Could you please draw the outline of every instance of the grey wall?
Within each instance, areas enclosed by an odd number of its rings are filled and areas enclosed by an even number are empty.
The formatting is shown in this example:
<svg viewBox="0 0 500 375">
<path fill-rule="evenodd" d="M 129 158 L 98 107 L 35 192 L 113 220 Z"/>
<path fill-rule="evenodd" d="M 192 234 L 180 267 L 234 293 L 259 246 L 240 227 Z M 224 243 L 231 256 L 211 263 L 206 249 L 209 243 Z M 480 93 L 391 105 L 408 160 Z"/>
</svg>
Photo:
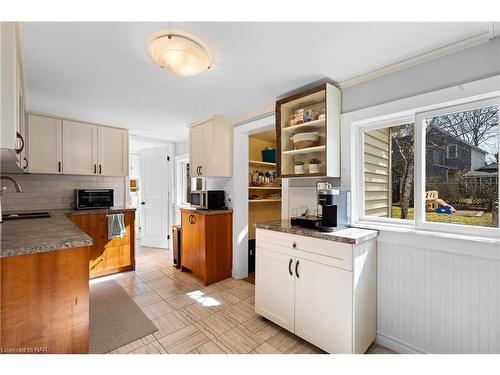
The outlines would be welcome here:
<svg viewBox="0 0 500 375">
<path fill-rule="evenodd" d="M 424 63 L 354 86 L 342 89 L 342 112 L 344 113 L 376 105 L 441 89 L 467 82 L 485 78 L 500 74 L 500 36 L 491 41 L 483 44 L 457 53 Z"/>
</svg>

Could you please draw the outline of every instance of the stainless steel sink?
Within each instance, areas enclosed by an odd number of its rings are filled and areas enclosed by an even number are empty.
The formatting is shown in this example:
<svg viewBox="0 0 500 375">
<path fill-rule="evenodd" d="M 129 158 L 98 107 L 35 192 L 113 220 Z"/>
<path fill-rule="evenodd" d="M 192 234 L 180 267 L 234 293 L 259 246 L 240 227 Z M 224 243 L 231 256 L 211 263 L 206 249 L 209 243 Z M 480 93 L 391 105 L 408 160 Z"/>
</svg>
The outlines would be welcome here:
<svg viewBox="0 0 500 375">
<path fill-rule="evenodd" d="M 29 219 L 44 218 L 50 218 L 50 214 L 47 212 L 21 212 L 17 213 L 11 213 L 3 214 L 2 216 L 2 220 L 4 221 L 17 220 Z"/>
</svg>

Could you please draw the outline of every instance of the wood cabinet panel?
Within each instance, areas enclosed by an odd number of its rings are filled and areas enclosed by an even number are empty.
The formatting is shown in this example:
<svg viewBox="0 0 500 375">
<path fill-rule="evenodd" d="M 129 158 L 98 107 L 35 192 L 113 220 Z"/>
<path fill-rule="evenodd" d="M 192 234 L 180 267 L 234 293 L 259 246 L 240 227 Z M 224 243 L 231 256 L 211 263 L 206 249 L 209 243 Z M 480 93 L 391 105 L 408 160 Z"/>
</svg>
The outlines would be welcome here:
<svg viewBox="0 0 500 375">
<path fill-rule="evenodd" d="M 93 244 L 90 248 L 89 255 L 89 261 L 90 278 L 98 277 L 128 270 L 135 269 L 135 212 L 125 212 L 125 226 L 127 233 L 123 238 L 119 239 L 108 240 L 107 231 L 107 219 L 106 214 L 88 214 L 74 215 L 68 216 L 72 221 L 93 239 Z"/>
<path fill-rule="evenodd" d="M 2 258 L 0 262 L 0 296 L 1 321 L 0 328 L 0 346 L 4 351 L 9 350 L 24 352 L 61 353 L 88 353 L 89 301 L 89 288 L 88 247 L 83 247 L 49 252 Z"/>
<path fill-rule="evenodd" d="M 181 210 L 181 217 L 182 228 L 181 237 L 182 251 L 181 258 L 181 269 L 190 271 L 196 276 L 203 279 L 206 285 L 231 277 L 232 265 L 232 214 L 205 215 L 187 210 Z"/>
</svg>

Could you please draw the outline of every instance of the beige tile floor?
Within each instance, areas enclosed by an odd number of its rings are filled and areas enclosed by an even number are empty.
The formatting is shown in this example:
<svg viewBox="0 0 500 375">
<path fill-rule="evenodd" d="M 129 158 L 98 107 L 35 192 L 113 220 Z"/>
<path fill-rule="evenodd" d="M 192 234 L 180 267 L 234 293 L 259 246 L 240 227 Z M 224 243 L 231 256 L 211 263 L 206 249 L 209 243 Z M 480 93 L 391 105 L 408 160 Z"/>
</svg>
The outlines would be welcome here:
<svg viewBox="0 0 500 375">
<path fill-rule="evenodd" d="M 136 271 L 121 274 L 116 279 L 124 289 L 157 327 L 158 331 L 153 334 L 109 352 L 115 354 L 129 353 L 134 354 L 222 354 L 226 353 L 283 354 L 293 353 L 302 354 L 324 353 L 325 352 L 254 313 L 254 285 L 244 280 L 229 279 L 207 286 L 189 274 L 176 269 L 172 266 L 171 251 L 161 249 L 138 247 L 136 257 Z M 377 345 L 372 345 L 366 353 L 389 354 L 394 352 Z"/>
</svg>

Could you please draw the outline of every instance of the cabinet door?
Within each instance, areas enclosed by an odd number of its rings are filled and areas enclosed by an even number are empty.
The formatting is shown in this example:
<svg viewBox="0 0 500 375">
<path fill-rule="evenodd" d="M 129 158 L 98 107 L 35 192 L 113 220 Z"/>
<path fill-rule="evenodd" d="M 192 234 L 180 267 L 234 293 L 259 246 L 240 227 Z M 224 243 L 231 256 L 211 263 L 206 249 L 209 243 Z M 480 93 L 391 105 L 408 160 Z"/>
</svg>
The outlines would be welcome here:
<svg viewBox="0 0 500 375">
<path fill-rule="evenodd" d="M 352 272 L 343 270 L 311 261 L 297 258 L 295 280 L 295 334 L 330 353 L 352 353 Z"/>
<path fill-rule="evenodd" d="M 211 120 L 204 123 L 190 127 L 190 173 L 192 177 L 201 176 L 211 176 L 213 144 L 213 121 Z"/>
<path fill-rule="evenodd" d="M 83 123 L 63 120 L 63 173 L 67 174 L 84 175 L 92 175 L 97 174 L 97 148 L 98 142 L 97 129 L 97 125 Z"/>
<path fill-rule="evenodd" d="M 128 130 L 102 126 L 98 126 L 98 174 L 106 176 L 128 176 Z"/>
<path fill-rule="evenodd" d="M 196 276 L 204 278 L 205 274 L 205 216 L 193 213 L 187 211 L 183 211 L 182 216 L 182 242 L 181 265 L 190 270 Z"/>
<path fill-rule="evenodd" d="M 62 174 L 62 120 L 33 115 L 29 115 L 28 122 L 28 145 L 27 149 L 28 171 L 31 173 Z"/>
<path fill-rule="evenodd" d="M 259 315 L 263 316 L 284 328 L 292 332 L 294 331 L 294 292 L 293 259 L 291 256 L 257 247 L 256 252 L 256 269 L 255 292 L 255 310 Z"/>
<path fill-rule="evenodd" d="M 0 144 L 1 148 L 14 149 L 18 149 L 16 134 L 18 127 L 18 73 L 17 69 L 18 65 L 17 58 L 15 24 L 14 22 L 1 22 L 0 25 L 0 71 L 1 75 L 0 84 L 0 108 L 1 106 L 0 117 L 1 129 Z"/>
</svg>

